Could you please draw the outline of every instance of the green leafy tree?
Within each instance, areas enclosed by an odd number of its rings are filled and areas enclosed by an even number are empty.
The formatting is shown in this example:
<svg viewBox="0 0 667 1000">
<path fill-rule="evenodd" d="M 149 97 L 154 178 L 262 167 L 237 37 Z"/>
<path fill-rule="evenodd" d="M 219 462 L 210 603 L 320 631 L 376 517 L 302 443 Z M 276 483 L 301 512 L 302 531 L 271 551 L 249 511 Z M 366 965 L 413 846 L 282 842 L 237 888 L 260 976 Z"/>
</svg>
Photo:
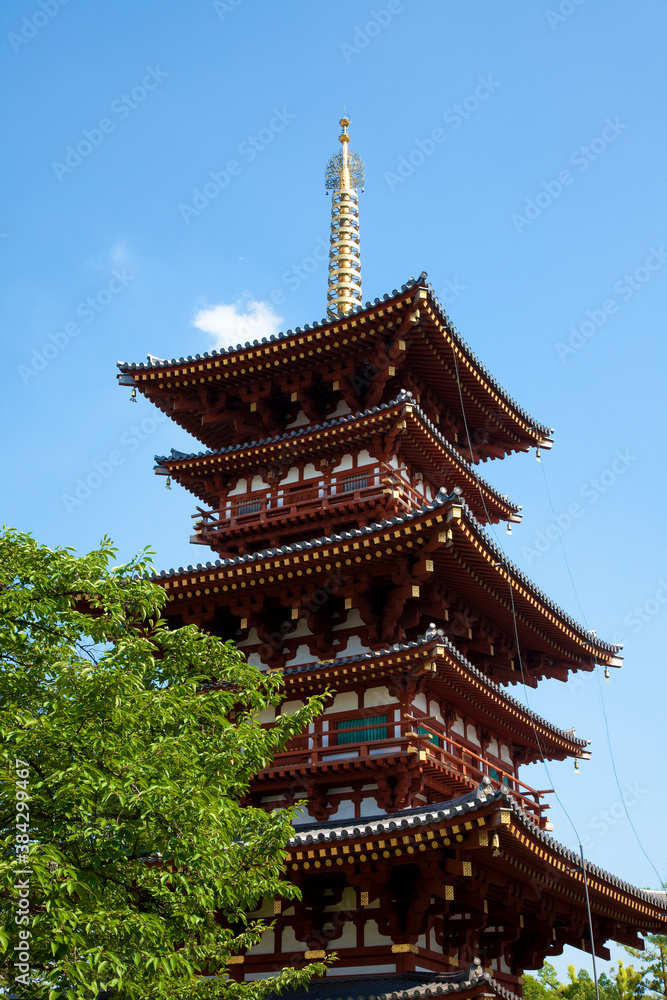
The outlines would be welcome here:
<svg viewBox="0 0 667 1000">
<path fill-rule="evenodd" d="M 524 996 L 529 1000 L 596 1000 L 595 982 L 590 974 L 582 968 L 576 973 L 574 965 L 568 965 L 568 981 L 565 985 L 559 981 L 555 968 L 546 961 L 535 977 L 528 975 L 524 976 Z M 600 1000 L 637 1000 L 644 995 L 643 978 L 643 971 L 619 961 L 617 969 L 612 968 L 610 974 L 602 973 L 598 978 L 598 988 Z"/>
<path fill-rule="evenodd" d="M 628 952 L 642 963 L 643 984 L 650 995 L 667 999 L 667 935 L 647 935 L 646 939 L 647 947 L 645 951 L 640 951 L 630 948 L 625 948 Z"/>
<path fill-rule="evenodd" d="M 259 998 L 270 991 L 301 985 L 324 970 L 323 964 L 284 970 L 271 979 L 240 985 L 227 977 L 227 960 L 258 941 L 267 925 L 247 916 L 268 897 L 296 898 L 298 890 L 284 880 L 285 843 L 292 831 L 290 810 L 264 811 L 239 805 L 252 777 L 322 710 L 318 698 L 264 730 L 257 721 L 258 712 L 280 700 L 280 678 L 251 667 L 234 647 L 191 626 L 170 630 L 161 616 L 166 592 L 149 580 L 147 555 L 113 569 L 114 551 L 108 539 L 86 557 L 41 546 L 29 536 L 10 530 L 0 534 L 0 742 L 3 748 L 0 797 L 1 862 L 0 987 L 37 998 L 93 999 L 102 988 L 121 998 Z"/>
<path fill-rule="evenodd" d="M 560 991 L 562 987 L 555 968 L 549 962 L 545 962 L 535 977 L 529 974 L 524 974 L 523 994 L 526 1000 L 550 1000 L 561 995 Z"/>
</svg>

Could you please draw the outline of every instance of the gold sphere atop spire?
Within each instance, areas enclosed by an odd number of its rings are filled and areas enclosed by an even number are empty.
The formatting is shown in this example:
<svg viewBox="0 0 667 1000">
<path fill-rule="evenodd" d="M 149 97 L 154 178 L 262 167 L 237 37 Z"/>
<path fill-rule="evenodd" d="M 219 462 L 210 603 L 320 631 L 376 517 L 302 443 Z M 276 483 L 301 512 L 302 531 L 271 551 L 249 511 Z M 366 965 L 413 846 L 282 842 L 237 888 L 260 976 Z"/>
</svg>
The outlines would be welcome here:
<svg viewBox="0 0 667 1000">
<path fill-rule="evenodd" d="M 341 143 L 349 143 L 349 136 L 347 132 L 347 129 L 350 124 L 350 119 L 345 116 L 339 122 L 343 129 L 343 133 L 340 135 L 339 139 Z"/>
</svg>

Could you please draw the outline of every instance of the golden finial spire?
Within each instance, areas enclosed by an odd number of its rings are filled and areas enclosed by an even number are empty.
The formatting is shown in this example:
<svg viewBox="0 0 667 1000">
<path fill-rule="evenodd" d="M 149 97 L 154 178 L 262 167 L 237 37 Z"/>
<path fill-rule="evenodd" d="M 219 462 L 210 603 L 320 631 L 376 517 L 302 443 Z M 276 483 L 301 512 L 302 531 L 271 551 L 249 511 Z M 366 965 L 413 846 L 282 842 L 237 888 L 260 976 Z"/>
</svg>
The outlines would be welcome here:
<svg viewBox="0 0 667 1000">
<path fill-rule="evenodd" d="M 364 189 L 364 165 L 360 157 L 349 148 L 349 118 L 343 117 L 340 121 L 342 132 L 339 138 L 343 149 L 329 159 L 326 170 L 326 191 L 332 191 L 332 204 L 327 313 L 332 318 L 343 315 L 362 304 L 358 204 L 358 188 Z"/>
</svg>

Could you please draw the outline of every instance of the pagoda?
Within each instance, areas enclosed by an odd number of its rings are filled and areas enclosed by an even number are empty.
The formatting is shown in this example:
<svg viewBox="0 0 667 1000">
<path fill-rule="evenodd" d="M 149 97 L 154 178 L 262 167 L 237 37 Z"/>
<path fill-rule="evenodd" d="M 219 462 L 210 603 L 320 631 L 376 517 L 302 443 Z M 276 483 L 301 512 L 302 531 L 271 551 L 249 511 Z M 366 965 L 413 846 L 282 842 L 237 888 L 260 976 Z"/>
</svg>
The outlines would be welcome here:
<svg viewBox="0 0 667 1000">
<path fill-rule="evenodd" d="M 202 452 L 158 457 L 156 471 L 190 491 L 197 501 L 192 542 L 213 549 L 216 559 L 159 575 L 168 597 L 166 614 L 175 627 L 188 622 L 237 643 L 252 663 L 284 675 L 284 713 L 326 688 L 333 692 L 321 717 L 255 778 L 247 801 L 264 808 L 297 805 L 296 835 L 288 844 L 287 876 L 302 889 L 299 904 L 269 899 L 258 915 L 275 919 L 258 946 L 230 961 L 229 974 L 244 982 L 336 952 L 339 958 L 308 996 L 418 997 L 451 992 L 463 997 L 521 994 L 521 974 L 571 945 L 606 959 L 608 939 L 642 948 L 642 933 L 667 933 L 667 910 L 663 896 L 632 887 L 574 854 L 550 836 L 548 790 L 534 790 L 518 776 L 523 763 L 588 758 L 587 742 L 539 717 L 510 694 L 510 686 L 620 665 L 619 650 L 575 622 L 507 559 L 490 534 L 493 525 L 520 521 L 520 508 L 481 477 L 477 465 L 518 452 L 551 448 L 553 432 L 526 413 L 491 376 L 456 331 L 423 274 L 371 303 L 361 300 L 358 206 L 364 164 L 349 148 L 348 119 L 342 118 L 341 149 L 327 165 L 326 184 L 333 196 L 327 319 L 258 342 L 171 361 L 119 365 L 121 378 L 202 443 Z M 260 720 L 269 727 L 276 715 L 270 709 Z"/>
</svg>

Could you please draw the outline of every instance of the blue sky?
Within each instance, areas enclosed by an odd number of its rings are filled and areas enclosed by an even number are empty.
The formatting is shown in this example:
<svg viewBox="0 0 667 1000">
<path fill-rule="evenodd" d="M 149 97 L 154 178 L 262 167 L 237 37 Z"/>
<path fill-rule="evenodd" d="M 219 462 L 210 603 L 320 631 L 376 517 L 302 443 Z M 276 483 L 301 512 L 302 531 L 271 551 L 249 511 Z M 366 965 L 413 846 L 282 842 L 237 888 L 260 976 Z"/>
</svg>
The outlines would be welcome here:
<svg viewBox="0 0 667 1000">
<path fill-rule="evenodd" d="M 524 508 L 523 524 L 496 536 L 511 557 L 553 598 L 605 639 L 624 642 L 625 666 L 605 685 L 586 675 L 567 686 L 551 681 L 528 695 L 531 707 L 592 741 L 593 757 L 575 777 L 568 761 L 549 770 L 591 860 L 642 887 L 658 882 L 629 828 L 613 773 L 600 698 L 604 699 L 620 785 L 644 848 L 666 878 L 663 793 L 667 563 L 660 514 L 665 487 L 664 317 L 667 294 L 667 231 L 664 194 L 665 131 L 664 56 L 667 10 L 658 0 L 536 0 L 529 4 L 442 0 L 289 0 L 213 0 L 96 3 L 18 0 L 3 7 L 0 35 L 5 147 L 0 247 L 5 273 L 2 296 L 5 487 L 2 519 L 48 542 L 87 550 L 108 532 L 124 558 L 149 543 L 161 568 L 188 564 L 206 557 L 188 544 L 193 498 L 152 475 L 153 455 L 192 446 L 185 434 L 115 384 L 115 361 L 192 355 L 249 330 L 244 340 L 323 318 L 327 268 L 317 260 L 328 239 L 329 201 L 324 192 L 325 161 L 337 148 L 338 118 L 350 114 L 352 144 L 366 162 L 366 189 L 360 205 L 364 299 L 373 299 L 425 270 L 458 329 L 497 379 L 537 420 L 555 428 L 555 445 L 539 465 L 531 454 L 484 465 L 482 474 Z M 575 847 L 575 834 L 554 802 L 555 835 Z M 523 772 L 535 787 L 551 787 L 540 765 Z"/>
</svg>

